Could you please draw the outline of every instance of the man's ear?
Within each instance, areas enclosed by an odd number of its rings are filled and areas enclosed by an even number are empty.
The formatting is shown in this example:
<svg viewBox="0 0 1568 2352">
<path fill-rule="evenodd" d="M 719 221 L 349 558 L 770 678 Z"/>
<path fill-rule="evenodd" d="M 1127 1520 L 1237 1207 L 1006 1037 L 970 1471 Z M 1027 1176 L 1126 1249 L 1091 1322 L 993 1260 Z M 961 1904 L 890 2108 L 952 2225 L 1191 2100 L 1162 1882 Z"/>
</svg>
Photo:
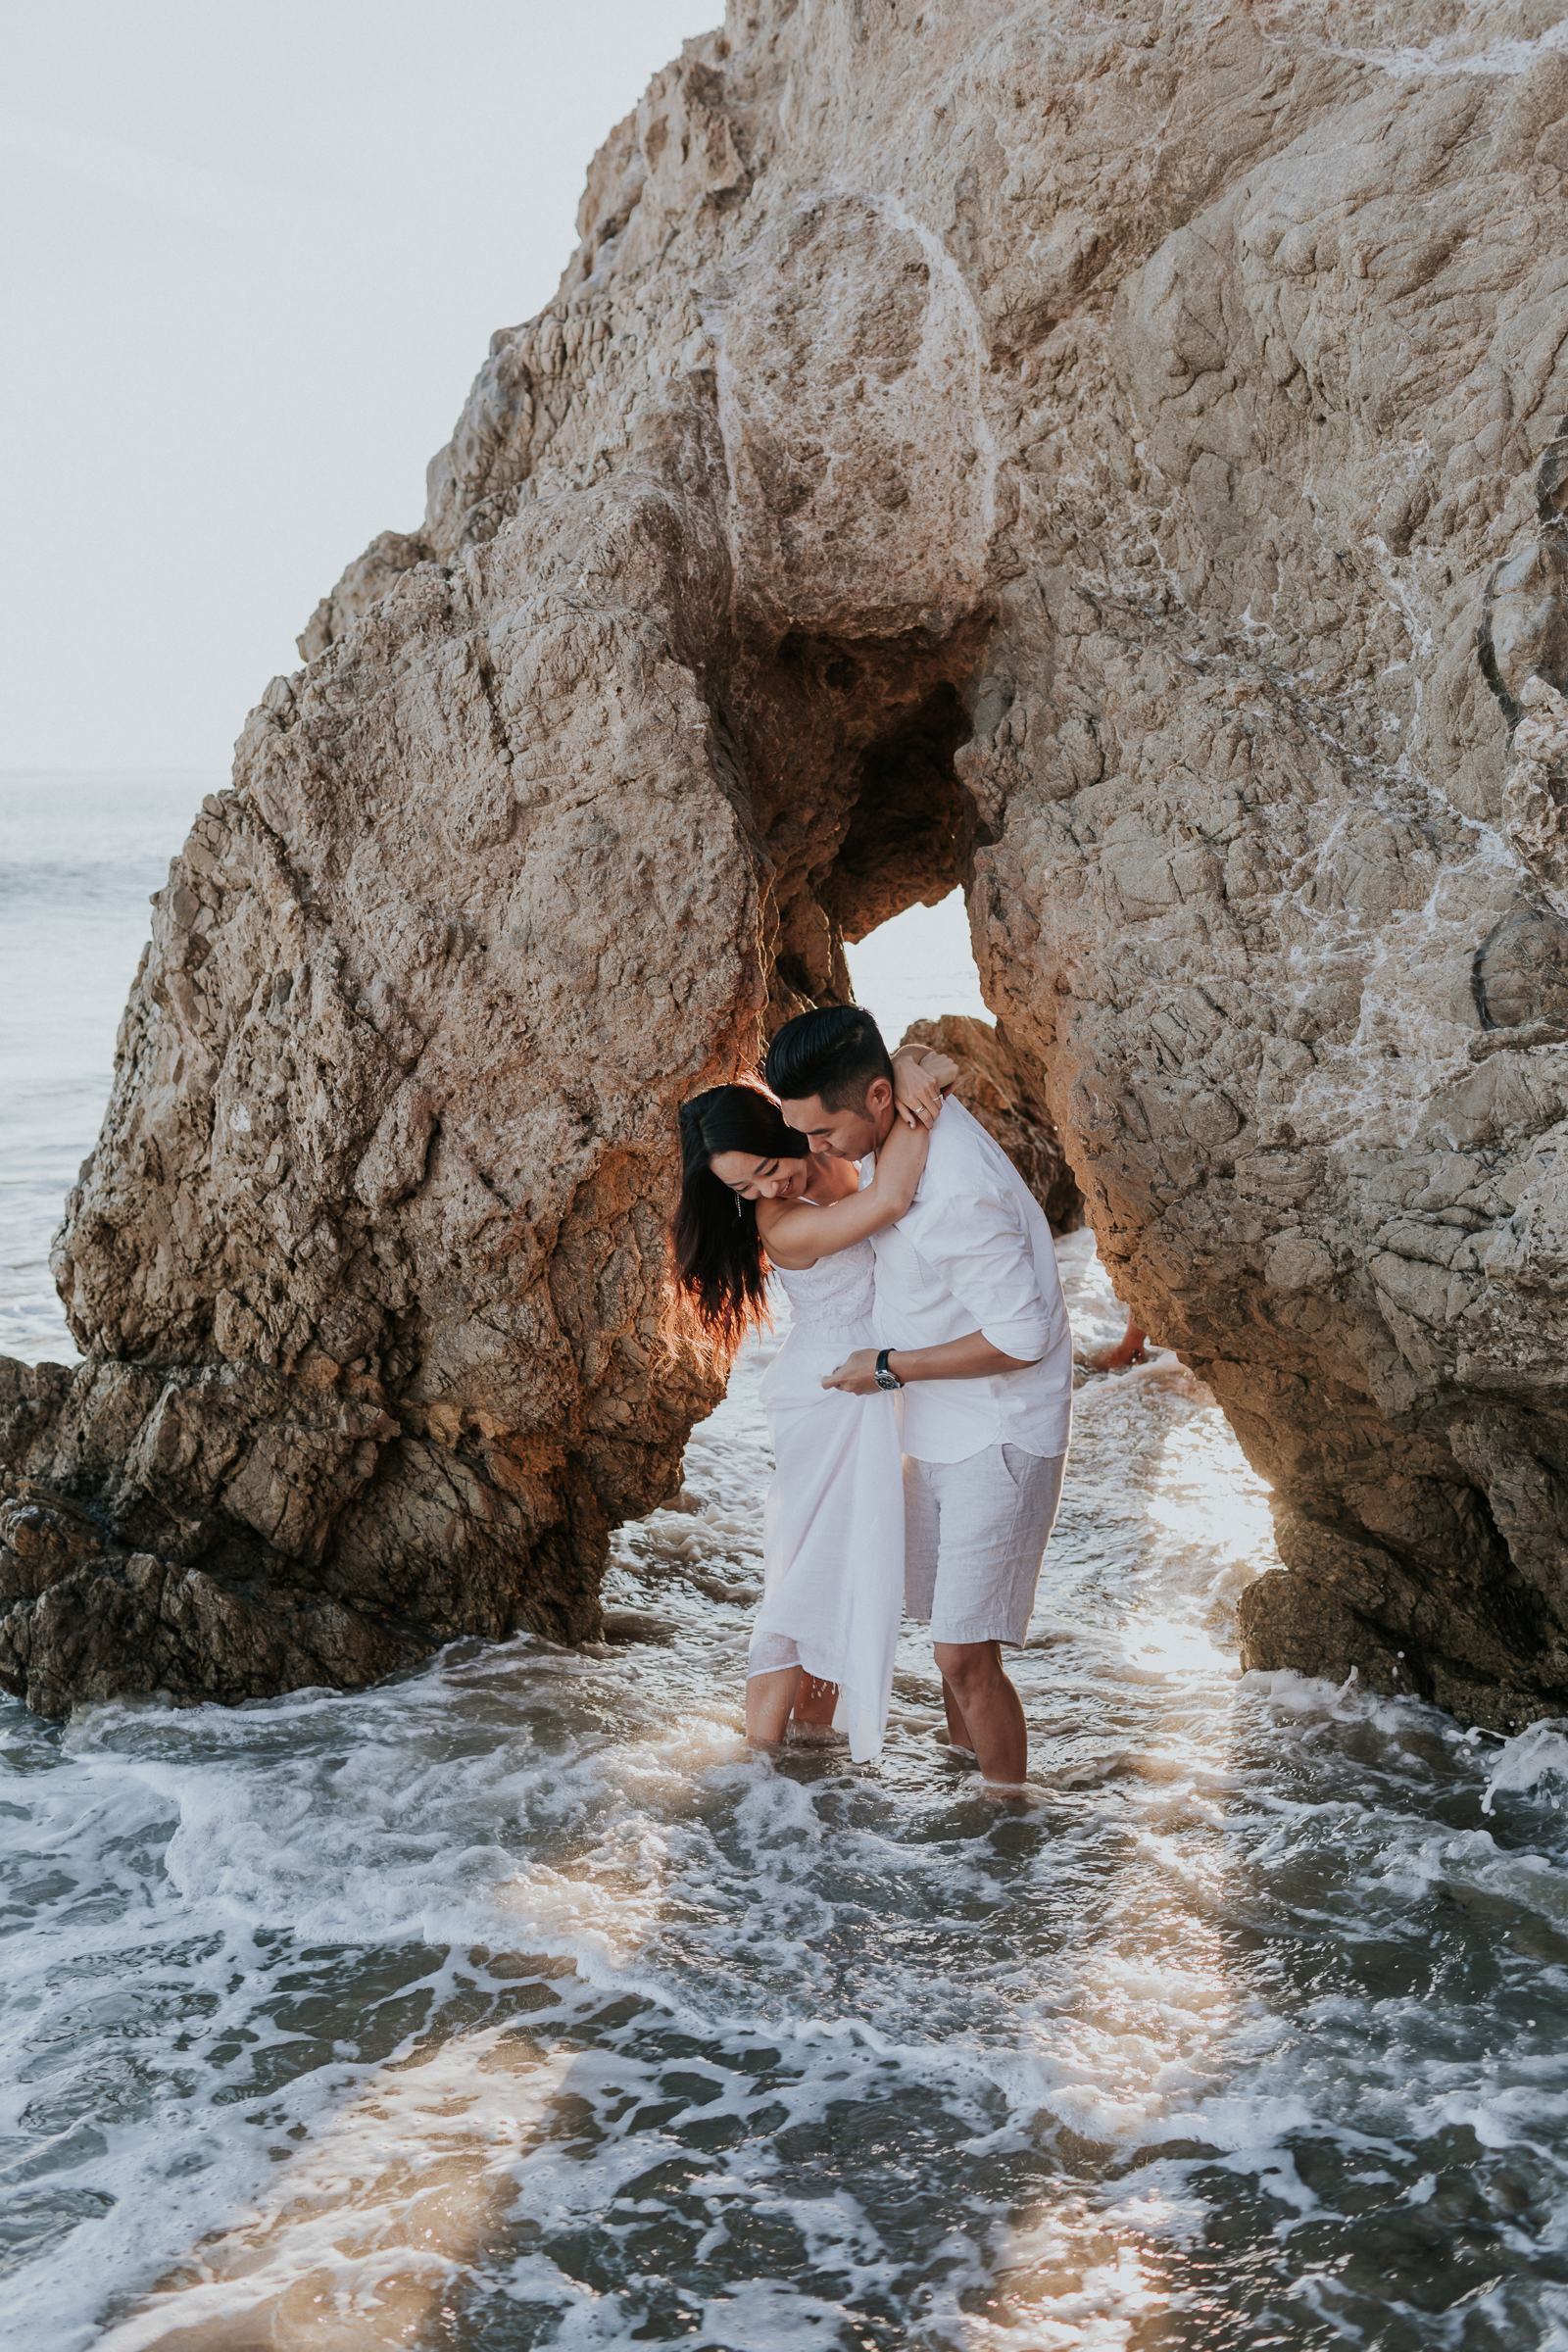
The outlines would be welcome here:
<svg viewBox="0 0 1568 2352">
<path fill-rule="evenodd" d="M 868 1112 L 878 1115 L 892 1104 L 895 1098 L 894 1087 L 888 1079 L 879 1076 L 868 1083 L 865 1098 L 865 1106 Z"/>
</svg>

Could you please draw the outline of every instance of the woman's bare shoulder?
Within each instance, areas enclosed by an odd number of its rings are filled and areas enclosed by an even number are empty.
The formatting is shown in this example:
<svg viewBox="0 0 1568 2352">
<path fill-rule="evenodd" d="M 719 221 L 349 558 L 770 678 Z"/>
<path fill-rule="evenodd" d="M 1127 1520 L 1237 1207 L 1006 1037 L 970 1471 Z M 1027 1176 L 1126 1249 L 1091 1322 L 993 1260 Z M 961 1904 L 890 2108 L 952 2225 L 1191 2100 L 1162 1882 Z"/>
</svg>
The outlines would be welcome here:
<svg viewBox="0 0 1568 2352">
<path fill-rule="evenodd" d="M 816 1262 L 817 1251 L 812 1248 L 810 1221 L 815 1213 L 810 1202 L 786 1203 L 759 1203 L 758 1231 L 772 1262 L 786 1271 L 805 1271 Z M 763 1208 L 773 1209 L 773 1214 L 764 1217 Z"/>
</svg>

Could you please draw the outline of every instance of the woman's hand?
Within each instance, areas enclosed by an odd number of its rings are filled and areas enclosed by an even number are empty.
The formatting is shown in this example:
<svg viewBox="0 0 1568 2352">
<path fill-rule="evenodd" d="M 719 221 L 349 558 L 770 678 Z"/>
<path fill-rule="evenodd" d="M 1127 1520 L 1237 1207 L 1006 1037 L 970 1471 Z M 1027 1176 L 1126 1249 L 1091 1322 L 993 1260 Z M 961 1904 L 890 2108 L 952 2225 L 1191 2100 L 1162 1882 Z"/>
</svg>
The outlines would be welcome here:
<svg viewBox="0 0 1568 2352">
<path fill-rule="evenodd" d="M 958 1076 L 958 1065 L 947 1055 L 919 1046 L 901 1047 L 893 1057 L 896 1113 L 904 1126 L 930 1128 L 935 1122 L 946 1093 Z"/>
<path fill-rule="evenodd" d="M 878 1152 L 875 1177 L 871 1189 L 878 1200 L 885 1203 L 893 1221 L 907 1213 L 924 1170 L 930 1143 L 930 1128 L 914 1118 L 906 1126 L 896 1122 Z"/>
</svg>

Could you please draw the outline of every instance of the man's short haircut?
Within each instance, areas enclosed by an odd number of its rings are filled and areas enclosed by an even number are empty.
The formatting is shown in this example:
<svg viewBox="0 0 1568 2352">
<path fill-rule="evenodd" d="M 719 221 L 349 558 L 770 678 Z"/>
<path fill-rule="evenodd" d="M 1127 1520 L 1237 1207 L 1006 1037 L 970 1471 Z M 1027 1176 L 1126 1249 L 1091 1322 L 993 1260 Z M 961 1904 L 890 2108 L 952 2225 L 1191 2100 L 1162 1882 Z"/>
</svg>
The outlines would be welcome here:
<svg viewBox="0 0 1568 2352">
<path fill-rule="evenodd" d="M 893 1064 L 877 1025 L 869 1013 L 856 1006 L 832 1006 L 797 1015 L 782 1026 L 769 1045 L 765 1065 L 766 1085 L 782 1100 L 804 1101 L 816 1096 L 828 1110 L 864 1109 L 868 1087 L 878 1077 L 893 1081 Z"/>
</svg>

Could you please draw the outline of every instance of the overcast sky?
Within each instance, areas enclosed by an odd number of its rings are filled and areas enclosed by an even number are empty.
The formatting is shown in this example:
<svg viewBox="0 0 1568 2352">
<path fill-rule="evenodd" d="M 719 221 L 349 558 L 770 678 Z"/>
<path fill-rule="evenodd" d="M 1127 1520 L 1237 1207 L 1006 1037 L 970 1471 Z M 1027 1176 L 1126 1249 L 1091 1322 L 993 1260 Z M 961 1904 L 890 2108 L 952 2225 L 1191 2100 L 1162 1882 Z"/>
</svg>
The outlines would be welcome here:
<svg viewBox="0 0 1568 2352">
<path fill-rule="evenodd" d="M 0 768 L 226 768 L 232 740 L 270 675 L 298 665 L 293 638 L 341 568 L 381 528 L 413 528 L 422 512 L 424 464 L 447 437 L 493 328 L 530 316 L 549 299 L 574 241 L 574 212 L 592 152 L 686 37 L 722 20 L 722 0 L 0 0 L 6 69 L 0 112 L 0 211 L 6 222 L 0 294 L 0 507 L 6 555 L 0 619 Z"/>
</svg>

